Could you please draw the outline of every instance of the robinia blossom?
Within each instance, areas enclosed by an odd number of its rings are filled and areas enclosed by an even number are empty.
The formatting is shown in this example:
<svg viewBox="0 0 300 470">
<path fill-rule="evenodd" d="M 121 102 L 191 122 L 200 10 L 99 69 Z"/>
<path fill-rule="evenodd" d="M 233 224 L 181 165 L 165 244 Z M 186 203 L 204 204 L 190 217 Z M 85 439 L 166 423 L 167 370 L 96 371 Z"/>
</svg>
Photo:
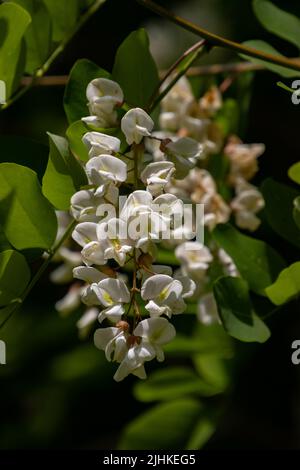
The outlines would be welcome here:
<svg viewBox="0 0 300 470">
<path fill-rule="evenodd" d="M 240 276 L 235 263 L 216 242 L 210 241 L 207 246 L 196 239 L 195 222 L 188 227 L 177 223 L 186 208 L 185 203 L 189 204 L 188 216 L 192 218 L 195 203 L 204 206 L 204 224 L 211 231 L 219 224 L 227 223 L 232 215 L 240 229 L 256 230 L 260 222 L 257 214 L 264 205 L 261 193 L 247 181 L 257 172 L 257 160 L 264 150 L 264 145 L 245 145 L 235 136 L 225 136 L 215 117 L 224 104 L 219 88 L 213 87 L 199 99 L 194 98 L 189 81 L 183 76 L 161 102 L 160 129 L 154 129 L 154 122 L 147 112 L 140 108 L 129 109 L 119 84 L 109 79 L 97 78 L 89 83 L 86 92 L 90 116 L 82 118 L 87 128 L 82 138 L 89 158 L 83 165 L 89 184 L 81 188 L 71 197 L 70 213 L 77 222 L 72 234 L 73 242 L 61 247 L 58 261 L 65 263 L 52 273 L 54 282 L 69 282 L 72 271 L 75 282 L 62 300 L 57 303 L 57 309 L 66 314 L 84 304 L 86 309 L 77 324 L 81 336 L 88 335 L 97 321 L 102 325 L 94 333 L 95 346 L 104 351 L 107 360 L 119 364 L 114 377 L 117 382 L 132 374 L 142 379 L 146 378 L 145 363 L 155 359 L 164 360 L 163 346 L 175 337 L 176 331 L 171 322 L 173 315 L 184 313 L 188 298 L 198 305 L 197 317 L 205 324 L 220 321 L 212 289 L 214 266 L 218 273 L 231 276 Z M 175 272 L 171 266 L 157 263 L 157 255 L 160 245 L 173 250 L 180 265 Z M 222 174 L 216 179 L 211 169 L 215 163 Z M 104 132 L 106 127 L 111 127 L 109 135 Z M 229 168 L 224 176 L 223 167 Z M 81 253 L 74 248 L 74 241 Z"/>
</svg>

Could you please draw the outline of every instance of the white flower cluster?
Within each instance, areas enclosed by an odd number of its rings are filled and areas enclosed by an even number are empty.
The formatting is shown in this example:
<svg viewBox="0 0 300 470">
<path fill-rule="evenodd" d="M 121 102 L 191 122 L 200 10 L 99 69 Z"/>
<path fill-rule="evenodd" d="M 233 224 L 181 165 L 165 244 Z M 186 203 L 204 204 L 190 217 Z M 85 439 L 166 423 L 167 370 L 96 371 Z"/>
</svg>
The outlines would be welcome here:
<svg viewBox="0 0 300 470">
<path fill-rule="evenodd" d="M 204 225 L 211 231 L 218 224 L 228 222 L 233 214 L 236 223 L 241 229 L 255 230 L 260 222 L 257 213 L 265 206 L 261 193 L 248 182 L 257 171 L 257 159 L 264 151 L 264 145 L 244 145 L 235 135 L 226 140 L 214 119 L 222 107 L 222 96 L 217 88 L 212 88 L 198 102 L 194 97 L 187 79 L 182 78 L 167 95 L 162 102 L 159 131 L 154 131 L 154 121 L 144 110 L 137 108 L 125 112 L 122 108 L 124 97 L 120 86 L 111 80 L 100 78 L 92 81 L 87 88 L 87 97 L 90 116 L 82 119 L 91 129 L 82 137 L 88 152 L 88 160 L 85 165 L 89 185 L 72 196 L 71 213 L 77 224 L 72 236 L 81 249 L 80 253 L 64 245 L 59 253 L 65 264 L 52 272 L 52 279 L 57 283 L 70 278 L 71 271 L 76 280 L 64 299 L 57 303 L 58 310 L 66 313 L 78 306 L 81 300 L 88 308 L 77 324 L 84 334 L 96 320 L 108 326 L 97 329 L 94 336 L 95 346 L 105 351 L 106 359 L 120 364 L 114 377 L 118 382 L 130 374 L 146 378 L 144 363 L 155 358 L 161 362 L 164 358 L 162 347 L 175 337 L 175 329 L 169 320 L 174 315 L 183 313 L 186 307 L 185 299 L 198 299 L 198 319 L 206 324 L 219 320 L 215 301 L 211 289 L 211 267 L 217 264 L 224 274 L 237 277 L 238 271 L 231 258 L 212 242 L 206 247 L 196 241 L 190 241 L 194 235 L 172 225 L 174 213 L 184 203 L 199 203 L 205 206 Z M 158 242 L 172 248 L 181 265 L 175 273 L 170 266 L 154 265 Z M 211 157 L 216 156 L 227 164 L 226 175 L 220 183 L 208 170 Z M 105 128 L 121 127 L 124 139 L 105 134 Z M 162 242 L 162 233 L 171 226 L 170 238 Z M 230 198 L 221 194 L 220 184 L 234 195 Z M 127 268 L 128 275 L 120 274 L 121 267 Z M 125 195 L 126 202 L 120 202 Z"/>
</svg>

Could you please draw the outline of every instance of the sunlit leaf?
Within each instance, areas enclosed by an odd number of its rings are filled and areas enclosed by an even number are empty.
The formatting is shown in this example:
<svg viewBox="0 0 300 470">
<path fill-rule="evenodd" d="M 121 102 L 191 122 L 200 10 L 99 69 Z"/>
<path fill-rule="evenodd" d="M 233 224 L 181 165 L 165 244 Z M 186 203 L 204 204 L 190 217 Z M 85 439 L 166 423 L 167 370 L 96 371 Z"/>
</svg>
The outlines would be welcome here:
<svg viewBox="0 0 300 470">
<path fill-rule="evenodd" d="M 51 40 L 51 20 L 49 12 L 44 3 L 40 0 L 14 0 L 14 3 L 18 3 L 22 7 L 27 10 L 31 17 L 32 21 L 25 34 L 26 50 L 26 72 L 31 74 L 45 62 L 50 52 Z"/>
<path fill-rule="evenodd" d="M 11 2 L 0 4 L 0 80 L 4 81 L 6 85 L 6 94 L 8 98 L 12 93 L 15 90 L 24 71 L 25 64 L 24 59 L 24 50 L 22 44 L 22 40 L 27 29 L 31 21 L 31 18 L 27 11 L 18 5 Z"/>
<path fill-rule="evenodd" d="M 281 305 L 285 303 L 294 297 L 299 295 L 300 291 L 300 262 L 296 262 L 281 272 L 278 277 L 274 284 L 273 284 L 266 289 L 266 292 L 270 300 L 276 305 Z"/>
<path fill-rule="evenodd" d="M 217 243 L 231 256 L 239 271 L 242 277 L 248 282 L 250 289 L 259 294 L 264 295 L 264 289 L 274 281 L 281 270 L 285 267 L 285 263 L 281 257 L 273 248 L 263 241 L 257 240 L 243 234 L 229 224 L 217 226 L 213 233 L 213 236 Z"/>
<path fill-rule="evenodd" d="M 242 278 L 224 277 L 216 281 L 213 288 L 218 308 L 218 311 L 224 327 L 227 332 L 235 338 L 245 342 L 255 342 L 264 343 L 270 336 L 270 331 L 263 321 L 255 314 L 252 308 L 248 289 L 248 285 Z"/>
<path fill-rule="evenodd" d="M 300 162 L 297 162 L 289 168 L 288 174 L 289 178 L 293 180 L 295 182 L 299 184 L 300 184 Z"/>
<path fill-rule="evenodd" d="M 52 245 L 55 239 L 57 230 L 57 222 L 54 210 L 43 194 L 35 172 L 28 168 L 12 163 L 2 163 L 0 166 L 0 224 L 8 240 L 16 249 L 21 250 L 32 248 L 38 248 L 49 249 Z"/>
<path fill-rule="evenodd" d="M 157 67 L 149 50 L 149 39 L 145 29 L 140 29 L 131 33 L 120 46 L 117 52 L 113 69 L 112 79 L 119 83 L 124 93 L 126 102 L 131 106 L 137 106 L 142 108 L 146 108 L 153 93 L 159 82 Z"/>
<path fill-rule="evenodd" d="M 23 292 L 30 280 L 30 270 L 23 255 L 13 250 L 8 250 L 0 253 L 0 306 L 2 307 L 6 305 L 10 302 L 18 298 Z"/>
<path fill-rule="evenodd" d="M 70 206 L 70 200 L 73 194 L 82 186 L 88 183 L 84 170 L 74 156 L 70 152 L 67 140 L 65 138 L 49 133 L 49 139 L 50 151 L 48 165 L 43 180 L 43 193 L 47 198 L 57 209 L 64 210 L 68 210 Z"/>
</svg>

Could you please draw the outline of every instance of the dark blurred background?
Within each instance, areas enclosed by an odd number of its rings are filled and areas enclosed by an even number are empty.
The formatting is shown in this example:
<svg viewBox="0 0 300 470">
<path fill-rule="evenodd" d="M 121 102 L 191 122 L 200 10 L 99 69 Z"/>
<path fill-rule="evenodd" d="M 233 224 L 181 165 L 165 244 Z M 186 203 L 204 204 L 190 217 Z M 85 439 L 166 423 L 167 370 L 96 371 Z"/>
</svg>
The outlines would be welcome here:
<svg viewBox="0 0 300 470">
<path fill-rule="evenodd" d="M 135 379 L 129 379 L 121 384 L 112 383 L 113 367 L 106 363 L 102 353 L 95 350 L 91 340 L 83 344 L 78 338 L 76 328 L 76 315 L 61 319 L 52 306 L 66 292 L 65 288 L 50 285 L 46 274 L 25 305 L 5 327 L 0 335 L 7 343 L 7 365 L 0 368 L 0 407 L 1 411 L 0 444 L 1 449 L 30 448 L 111 448 L 116 446 L 123 426 L 148 406 L 140 403 L 133 398 L 131 392 Z M 237 344 L 238 365 L 234 378 L 234 386 L 216 433 L 206 446 L 210 449 L 239 448 L 255 449 L 300 448 L 300 368 L 291 364 L 291 342 L 300 337 L 299 302 L 294 301 L 280 311 L 271 322 L 272 338 L 262 346 Z M 130 31 L 142 25 L 148 27 L 154 53 L 161 68 L 165 67 L 189 45 L 198 39 L 192 35 L 183 33 L 175 26 L 171 26 L 139 6 L 132 0 L 108 0 L 105 4 L 74 38 L 48 73 L 57 75 L 68 74 L 75 61 L 84 57 L 93 60 L 105 69 L 111 70 L 116 49 Z M 271 175 L 278 181 L 287 182 L 287 168 L 300 158 L 299 124 L 300 108 L 292 104 L 289 94 L 276 85 L 278 77 L 270 72 L 258 72 L 255 77 L 246 133 L 243 137 L 246 142 L 264 142 L 268 149 L 260 161 L 260 171 L 256 183 Z M 240 41 L 251 39 L 265 39 L 287 55 L 296 55 L 296 50 L 264 31 L 255 18 L 249 0 L 183 0 L 159 2 L 199 24 Z M 67 125 L 62 106 L 64 88 L 59 86 L 47 87 L 35 87 L 14 105 L 0 116 L 0 134 L 25 136 L 47 143 L 46 131 L 63 135 Z M 291 0 L 273 1 L 279 6 L 300 15 L 300 3 Z M 216 51 L 205 63 L 237 60 L 232 54 Z M 272 235 L 273 246 L 293 260 L 295 253 L 283 248 L 280 238 Z"/>
</svg>

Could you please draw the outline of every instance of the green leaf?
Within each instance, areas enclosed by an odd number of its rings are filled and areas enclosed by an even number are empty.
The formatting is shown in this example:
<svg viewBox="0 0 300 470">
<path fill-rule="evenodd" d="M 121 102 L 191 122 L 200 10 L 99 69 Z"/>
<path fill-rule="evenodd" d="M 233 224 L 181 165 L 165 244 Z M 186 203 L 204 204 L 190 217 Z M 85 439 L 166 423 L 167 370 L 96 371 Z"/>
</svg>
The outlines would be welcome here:
<svg viewBox="0 0 300 470">
<path fill-rule="evenodd" d="M 52 19 L 52 23 L 53 29 L 52 38 L 54 42 L 59 42 L 63 40 L 71 30 L 75 27 L 79 13 L 79 4 L 78 0 L 69 0 L 65 1 L 57 0 L 43 0 L 47 7 Z"/>
<path fill-rule="evenodd" d="M 214 433 L 215 432 L 217 423 L 215 417 L 206 415 L 199 420 L 194 429 L 190 439 L 187 444 L 186 449 L 194 450 L 195 449 L 201 449 Z"/>
<path fill-rule="evenodd" d="M 288 175 L 290 179 L 298 184 L 300 184 L 300 162 L 298 162 L 296 163 L 290 167 L 288 171 Z"/>
<path fill-rule="evenodd" d="M 151 97 L 159 83 L 159 78 L 157 68 L 149 49 L 149 39 L 145 29 L 140 29 L 131 33 L 120 46 L 116 55 L 112 75 L 112 79 L 119 83 L 124 92 L 125 100 L 130 106 L 137 106 L 143 108 L 147 108 Z"/>
<path fill-rule="evenodd" d="M 226 367 L 225 359 L 214 353 L 207 354 L 203 354 L 199 354 L 194 357 L 194 363 L 197 371 L 203 380 L 214 387 L 221 392 L 226 390 L 230 384 L 230 380 L 227 368 Z"/>
<path fill-rule="evenodd" d="M 48 249 L 52 246 L 56 236 L 57 228 L 57 220 L 54 210 L 49 202 L 43 195 L 35 172 L 28 168 L 12 163 L 2 163 L 0 166 L 0 223 L 8 240 L 16 249 L 21 250 L 32 248 Z"/>
<path fill-rule="evenodd" d="M 237 267 L 242 277 L 248 282 L 250 289 L 259 294 L 265 295 L 264 289 L 274 281 L 281 270 L 286 266 L 281 256 L 276 251 L 263 241 L 257 240 L 243 234 L 229 224 L 217 226 L 213 233 L 213 237 L 220 246 L 231 256 Z"/>
<path fill-rule="evenodd" d="M 131 450 L 174 449 L 185 449 L 188 443 L 194 428 L 198 423 L 203 409 L 201 403 L 196 400 L 187 398 L 173 401 L 157 405 L 144 413 L 134 420 L 126 427 L 118 448 L 122 450 Z"/>
<path fill-rule="evenodd" d="M 9 2 L 0 5 L 0 80 L 4 81 L 6 85 L 6 98 L 10 97 L 13 92 L 16 88 L 23 73 L 25 64 L 22 48 L 22 39 L 31 21 L 30 14 L 19 5 Z"/>
<path fill-rule="evenodd" d="M 75 192 L 88 183 L 86 175 L 80 164 L 70 152 L 67 140 L 65 138 L 52 134 L 48 133 L 49 138 L 50 150 L 49 159 L 47 169 L 43 179 L 43 186 L 42 184 L 43 193 L 56 209 L 65 210 L 69 210 L 70 206 L 70 200 Z"/>
<path fill-rule="evenodd" d="M 84 117 L 89 115 L 87 104 L 86 89 L 89 82 L 96 78 L 110 78 L 110 74 L 106 71 L 94 63 L 86 59 L 81 59 L 76 62 L 70 73 L 68 84 L 67 84 L 64 96 L 64 107 L 69 123 L 72 123 Z"/>
<path fill-rule="evenodd" d="M 15 163 L 28 167 L 35 171 L 41 182 L 47 166 L 48 154 L 48 147 L 45 145 L 30 139 L 20 136 L 9 135 L 5 136 L 3 134 L 0 138 L 0 146 L 1 150 L 0 157 L 0 163 L 8 162 Z"/>
<path fill-rule="evenodd" d="M 87 126 L 80 120 L 71 124 L 66 131 L 66 135 L 68 139 L 69 143 L 70 149 L 76 158 L 84 162 L 87 162 L 89 158 L 88 155 L 88 150 L 82 140 L 83 135 L 88 132 L 89 128 L 88 130 Z"/>
<path fill-rule="evenodd" d="M 23 255 L 13 250 L 7 250 L 0 253 L 0 307 L 6 306 L 8 304 L 19 297 L 24 291 L 30 280 L 30 270 Z"/>
<path fill-rule="evenodd" d="M 281 272 L 278 277 L 274 284 L 273 284 L 266 289 L 267 297 L 276 305 L 281 305 L 287 302 L 294 297 L 298 296 L 300 292 L 300 262 L 296 262 Z"/>
<path fill-rule="evenodd" d="M 253 5 L 254 13 L 266 30 L 293 44 L 299 49 L 300 47 L 300 20 L 296 16 L 281 9 L 269 1 L 267 0 L 254 0 Z"/>
<path fill-rule="evenodd" d="M 239 124 L 239 119 L 240 115 L 238 102 L 235 99 L 229 98 L 225 100 L 223 105 L 221 109 L 218 113 L 216 117 L 216 121 L 221 129 L 224 136 L 228 136 L 230 134 L 235 134 L 238 132 Z"/>
<path fill-rule="evenodd" d="M 242 54 L 240 54 L 241 57 L 256 64 L 265 66 L 265 67 L 273 72 L 278 74 L 283 77 L 289 78 L 299 76 L 300 72 L 281 66 L 265 61 L 261 59 L 255 58 Z M 277 51 L 274 47 L 264 41 L 260 40 L 250 40 L 243 43 L 244 46 L 250 47 L 258 50 L 265 53 L 275 55 L 283 58 L 284 56 Z"/>
<path fill-rule="evenodd" d="M 296 224 L 299 230 L 300 230 L 300 196 L 298 196 L 294 201 L 293 217 Z"/>
<path fill-rule="evenodd" d="M 45 5 L 41 0 L 14 0 L 14 3 L 18 4 L 22 7 L 27 10 L 31 17 L 32 21 L 25 34 L 26 50 L 26 72 L 31 74 L 45 62 L 49 54 L 51 43 L 51 19 L 48 10 Z"/>
<path fill-rule="evenodd" d="M 134 389 L 134 395 L 139 401 L 148 402 L 163 400 L 171 400 L 180 398 L 188 395 L 211 396 L 218 394 L 222 391 L 211 385 L 206 383 L 195 374 L 192 369 L 188 369 L 183 367 L 170 367 L 165 369 L 156 371 L 151 374 L 145 382 L 138 382 Z"/>
<path fill-rule="evenodd" d="M 217 280 L 214 284 L 213 290 L 217 304 L 220 317 L 225 330 L 233 337 L 245 342 L 255 342 L 264 343 L 270 336 L 270 332 L 268 328 L 260 318 L 253 312 L 248 289 L 248 284 L 242 278 L 224 277 Z"/>
<path fill-rule="evenodd" d="M 265 210 L 267 221 L 275 232 L 280 236 L 300 249 L 300 232 L 293 217 L 294 200 L 299 196 L 299 191 L 286 185 L 277 182 L 270 178 L 269 178 L 263 182 L 261 189 L 263 195 L 266 203 Z"/>
</svg>

